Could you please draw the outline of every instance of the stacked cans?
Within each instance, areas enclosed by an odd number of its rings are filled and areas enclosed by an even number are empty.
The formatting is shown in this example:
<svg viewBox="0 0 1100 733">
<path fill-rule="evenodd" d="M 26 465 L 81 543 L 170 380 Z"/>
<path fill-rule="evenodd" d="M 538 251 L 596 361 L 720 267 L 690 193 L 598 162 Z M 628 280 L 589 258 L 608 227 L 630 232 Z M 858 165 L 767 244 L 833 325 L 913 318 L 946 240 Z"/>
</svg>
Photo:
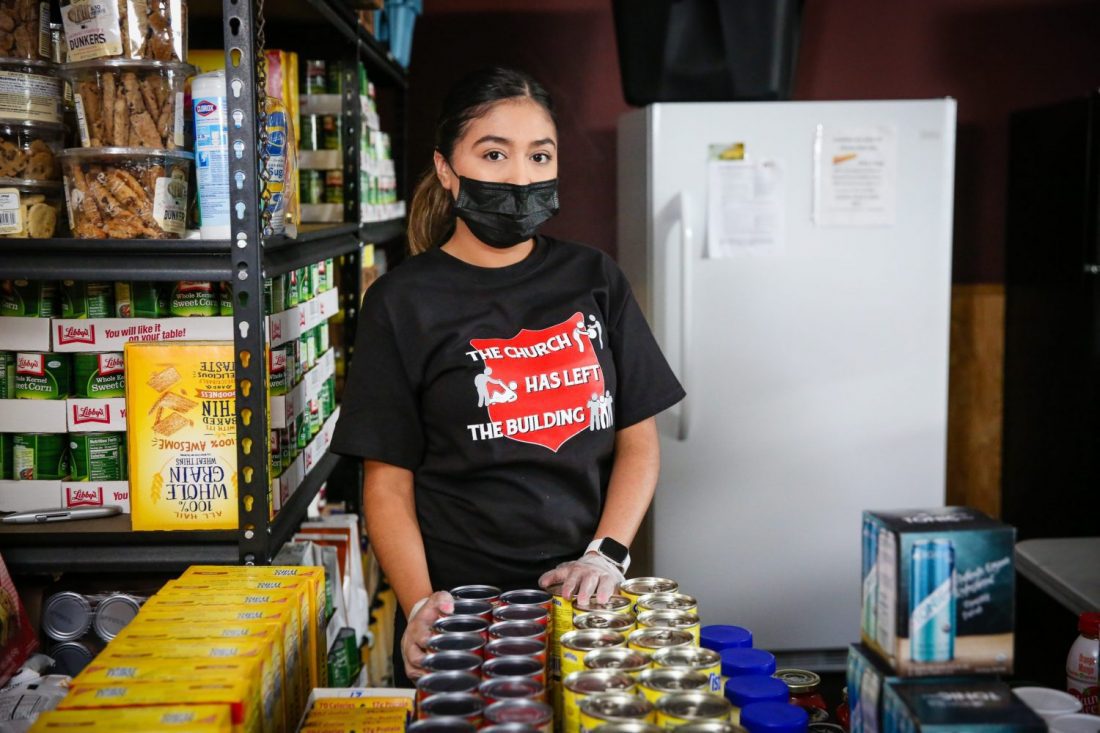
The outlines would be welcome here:
<svg viewBox="0 0 1100 733">
<path fill-rule="evenodd" d="M 455 588 L 451 592 L 455 600 L 454 613 L 438 620 L 434 625 L 423 665 L 428 673 L 417 681 L 418 718 L 417 730 L 458 729 L 464 724 L 477 728 L 507 727 L 500 730 L 553 732 L 553 715 L 548 700 L 547 644 L 551 631 L 551 594 L 541 590 L 516 590 L 505 592 L 490 586 L 474 585 Z"/>
<path fill-rule="evenodd" d="M 139 596 L 125 593 L 95 594 L 83 594 L 71 591 L 61 591 L 48 597 L 42 610 L 42 633 L 53 642 L 49 653 L 55 660 L 57 673 L 75 676 L 104 648 L 105 644 L 115 638 L 136 615 L 145 599 Z"/>
<path fill-rule="evenodd" d="M 324 423 L 335 411 L 337 403 L 335 372 L 327 376 L 316 393 L 311 394 L 298 405 L 292 418 L 284 428 L 271 430 L 270 441 L 273 477 L 286 470 L 319 432 Z M 289 395 L 331 348 L 329 324 L 324 322 L 292 339 L 269 350 L 269 383 L 271 396 Z M 332 258 L 265 280 L 265 308 L 268 313 L 279 313 L 307 302 L 313 298 L 336 287 L 337 275 L 335 262 Z"/>
</svg>

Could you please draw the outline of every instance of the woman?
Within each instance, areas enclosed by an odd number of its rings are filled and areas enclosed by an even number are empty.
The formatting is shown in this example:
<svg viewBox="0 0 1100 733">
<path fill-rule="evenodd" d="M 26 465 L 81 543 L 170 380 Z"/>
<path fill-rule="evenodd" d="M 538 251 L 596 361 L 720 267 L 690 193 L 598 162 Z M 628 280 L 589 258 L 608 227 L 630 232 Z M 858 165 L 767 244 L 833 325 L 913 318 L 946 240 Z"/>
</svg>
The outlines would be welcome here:
<svg viewBox="0 0 1100 733">
<path fill-rule="evenodd" d="M 462 584 L 491 584 L 505 589 L 562 583 L 565 594 L 607 600 L 629 565 L 628 549 L 651 500 L 658 475 L 658 442 L 654 416 L 685 396 L 654 340 L 619 268 L 598 250 L 537 235 L 538 227 L 557 212 L 557 132 L 550 96 L 533 78 L 519 71 L 491 67 L 464 78 L 446 97 L 436 130 L 434 166 L 417 186 L 409 216 L 410 259 L 369 288 L 361 310 L 355 352 L 332 449 L 365 459 L 364 512 L 369 539 L 399 602 L 394 660 L 396 683 L 405 687 L 424 672 L 419 666 L 432 622 L 453 609 L 447 590 Z"/>
</svg>

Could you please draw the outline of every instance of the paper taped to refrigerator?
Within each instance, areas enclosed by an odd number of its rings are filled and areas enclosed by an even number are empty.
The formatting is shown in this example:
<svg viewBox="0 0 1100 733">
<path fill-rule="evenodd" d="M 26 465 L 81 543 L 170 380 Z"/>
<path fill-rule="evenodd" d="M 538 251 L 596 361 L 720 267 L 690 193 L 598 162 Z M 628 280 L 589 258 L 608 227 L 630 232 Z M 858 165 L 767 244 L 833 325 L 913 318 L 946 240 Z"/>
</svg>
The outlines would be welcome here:
<svg viewBox="0 0 1100 733">
<path fill-rule="evenodd" d="M 707 230 L 705 256 L 712 259 L 732 257 L 744 254 L 773 254 L 783 251 L 784 194 L 782 166 L 775 160 L 754 161 L 721 159 L 714 152 L 727 146 L 711 146 L 711 158 L 708 162 L 708 185 Z"/>
</svg>

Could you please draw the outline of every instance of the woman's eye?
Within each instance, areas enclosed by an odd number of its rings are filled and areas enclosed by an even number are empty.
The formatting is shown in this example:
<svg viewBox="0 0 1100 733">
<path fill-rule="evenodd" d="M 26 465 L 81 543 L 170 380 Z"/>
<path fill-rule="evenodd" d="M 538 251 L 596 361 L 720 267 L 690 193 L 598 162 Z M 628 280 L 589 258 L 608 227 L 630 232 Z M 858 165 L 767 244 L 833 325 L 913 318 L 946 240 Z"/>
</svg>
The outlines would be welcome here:
<svg viewBox="0 0 1100 733">
<path fill-rule="evenodd" d="M 490 151 L 485 153 L 484 157 L 492 161 L 498 161 L 503 160 L 505 156 L 502 152 L 498 151 Z"/>
<path fill-rule="evenodd" d="M 546 153 L 537 153 L 532 156 L 532 158 L 535 162 L 541 164 L 547 163 L 551 160 L 551 156 Z"/>
</svg>

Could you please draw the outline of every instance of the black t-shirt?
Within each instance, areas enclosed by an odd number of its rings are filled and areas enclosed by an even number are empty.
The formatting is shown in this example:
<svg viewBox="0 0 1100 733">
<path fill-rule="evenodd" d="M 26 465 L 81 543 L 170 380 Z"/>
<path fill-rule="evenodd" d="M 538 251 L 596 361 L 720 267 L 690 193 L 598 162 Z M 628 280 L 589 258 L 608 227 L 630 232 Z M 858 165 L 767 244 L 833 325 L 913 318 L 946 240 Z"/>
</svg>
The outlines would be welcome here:
<svg viewBox="0 0 1100 733">
<path fill-rule="evenodd" d="M 380 279 L 367 292 L 360 315 L 355 352 L 331 449 L 338 453 L 384 462 L 414 471 L 415 503 L 434 590 L 470 583 L 488 583 L 505 588 L 531 586 L 541 573 L 563 561 L 579 558 L 597 528 L 611 471 L 615 431 L 647 419 L 679 401 L 685 394 L 662 355 L 619 267 L 597 249 L 539 236 L 530 256 L 511 266 L 490 269 L 470 265 L 437 248 L 414 257 Z"/>
</svg>

